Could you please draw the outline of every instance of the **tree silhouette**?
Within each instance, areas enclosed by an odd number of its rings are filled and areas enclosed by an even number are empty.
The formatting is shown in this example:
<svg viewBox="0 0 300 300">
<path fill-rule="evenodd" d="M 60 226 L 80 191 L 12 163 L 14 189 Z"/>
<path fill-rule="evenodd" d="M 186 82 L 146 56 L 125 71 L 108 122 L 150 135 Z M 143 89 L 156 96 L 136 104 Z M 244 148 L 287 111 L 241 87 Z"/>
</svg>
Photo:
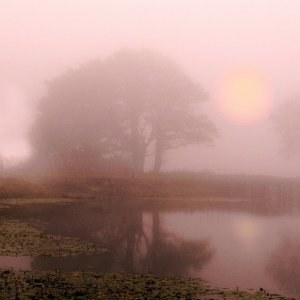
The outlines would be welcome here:
<svg viewBox="0 0 300 300">
<path fill-rule="evenodd" d="M 166 57 L 148 50 L 122 50 L 111 57 L 106 61 L 107 67 L 112 73 L 115 80 L 114 86 L 119 87 L 120 104 L 125 112 L 124 117 L 124 124 L 126 128 L 127 136 L 125 136 L 124 146 L 128 145 L 132 158 L 136 163 L 136 170 L 142 171 L 146 155 L 148 154 L 150 148 L 154 148 L 154 171 L 159 171 L 162 165 L 164 152 L 170 149 L 195 143 L 211 142 L 216 133 L 215 127 L 204 115 L 197 113 L 197 105 L 204 100 L 206 96 L 196 83 L 187 76 L 178 65 Z"/>
<path fill-rule="evenodd" d="M 113 156 L 117 149 L 114 144 L 113 130 L 117 130 L 119 124 L 111 118 L 117 118 L 118 114 L 114 101 L 112 101 L 113 93 L 109 79 L 100 61 L 94 61 L 83 66 L 76 71 L 70 70 L 64 74 L 48 83 L 48 94 L 40 101 L 39 112 L 36 121 L 31 133 L 31 139 L 33 146 L 33 157 L 39 165 L 46 164 L 46 167 L 60 167 L 69 169 L 75 166 L 76 168 L 81 164 L 88 169 L 92 167 L 97 167 L 100 161 L 106 157 Z"/>
<path fill-rule="evenodd" d="M 150 272 L 157 275 L 184 276 L 190 276 L 190 271 L 194 268 L 199 270 L 212 259 L 214 252 L 208 241 L 204 239 L 197 241 L 185 240 L 173 234 L 166 232 L 159 222 L 159 211 L 152 211 L 153 224 L 150 232 L 143 221 L 142 210 L 124 204 L 120 208 L 104 210 L 100 207 L 89 207 L 86 205 L 73 205 L 66 206 L 64 210 L 58 207 L 54 207 L 40 212 L 41 220 L 46 221 L 47 226 L 46 230 L 51 233 L 79 237 L 84 240 L 90 241 L 101 247 L 107 248 L 109 252 L 95 256 L 88 256 L 53 258 L 36 258 L 33 262 L 32 268 L 43 269 L 49 269 L 62 268 L 69 271 L 76 270 L 86 270 L 90 268 L 100 272 L 122 271 L 146 273 Z"/>
<path fill-rule="evenodd" d="M 210 143 L 216 134 L 216 130 L 214 126 L 204 115 L 200 114 L 198 104 L 205 99 L 205 95 L 196 83 L 188 77 L 184 73 L 176 63 L 157 53 L 147 50 L 121 50 L 103 61 L 94 61 L 77 69 L 66 73 L 49 83 L 47 96 L 41 101 L 40 112 L 32 133 L 32 140 L 36 155 L 47 161 L 58 161 L 73 164 L 88 158 L 95 167 L 95 162 L 114 157 L 120 157 L 124 160 L 129 161 L 137 172 L 143 172 L 146 157 L 152 152 L 154 156 L 153 171 L 159 171 L 163 162 L 163 155 L 167 150 L 195 143 Z"/>
</svg>

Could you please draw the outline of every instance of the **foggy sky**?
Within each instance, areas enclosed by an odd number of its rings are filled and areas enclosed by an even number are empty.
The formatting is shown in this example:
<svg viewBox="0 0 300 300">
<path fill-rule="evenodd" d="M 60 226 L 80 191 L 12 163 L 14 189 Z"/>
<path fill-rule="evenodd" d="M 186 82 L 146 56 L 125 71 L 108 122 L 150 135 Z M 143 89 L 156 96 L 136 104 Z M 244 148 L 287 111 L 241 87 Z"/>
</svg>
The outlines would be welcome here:
<svg viewBox="0 0 300 300">
<path fill-rule="evenodd" d="M 30 153 L 30 146 L 27 141 L 26 135 L 34 119 L 37 101 L 45 91 L 45 82 L 71 68 L 75 68 L 84 63 L 97 57 L 104 58 L 121 48 L 147 48 L 161 52 L 179 63 L 188 75 L 198 82 L 210 95 L 210 99 L 202 108 L 216 124 L 220 132 L 220 137 L 213 148 L 202 146 L 193 146 L 171 152 L 164 170 L 215 170 L 220 172 L 283 175 L 288 176 L 300 175 L 300 158 L 285 160 L 280 154 L 280 144 L 273 129 L 269 117 L 280 102 L 295 94 L 300 94 L 300 77 L 298 73 L 300 69 L 300 2 L 296 0 L 141 0 L 0 0 L 0 152 L 7 157 L 24 157 Z M 217 108 L 214 102 L 215 93 L 225 75 L 242 66 L 254 68 L 266 78 L 270 88 L 272 108 L 265 118 L 256 122 L 241 124 L 226 118 Z"/>
</svg>

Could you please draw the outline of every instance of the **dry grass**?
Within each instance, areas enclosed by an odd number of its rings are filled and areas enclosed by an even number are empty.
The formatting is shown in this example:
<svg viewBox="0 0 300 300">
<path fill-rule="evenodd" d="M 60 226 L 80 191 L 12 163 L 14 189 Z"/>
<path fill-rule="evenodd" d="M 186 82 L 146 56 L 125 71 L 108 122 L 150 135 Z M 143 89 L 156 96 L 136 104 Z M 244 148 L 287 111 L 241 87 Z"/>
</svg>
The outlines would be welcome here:
<svg viewBox="0 0 300 300">
<path fill-rule="evenodd" d="M 39 183 L 32 182 L 21 178 L 3 177 L 5 178 L 0 178 L 0 199 L 15 198 L 42 198 L 57 197 L 58 193 L 54 191 Z"/>
</svg>

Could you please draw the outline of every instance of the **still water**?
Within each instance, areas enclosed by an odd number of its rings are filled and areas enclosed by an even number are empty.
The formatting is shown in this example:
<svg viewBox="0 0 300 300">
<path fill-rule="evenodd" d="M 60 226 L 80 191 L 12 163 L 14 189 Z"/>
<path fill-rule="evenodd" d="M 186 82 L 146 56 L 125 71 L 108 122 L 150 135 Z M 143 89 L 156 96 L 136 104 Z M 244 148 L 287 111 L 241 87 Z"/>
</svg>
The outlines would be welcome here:
<svg viewBox="0 0 300 300">
<path fill-rule="evenodd" d="M 10 213 L 24 219 L 37 217 L 42 221 L 45 230 L 50 233 L 74 236 L 91 241 L 101 247 L 105 247 L 110 250 L 102 255 L 53 258 L 9 257 L 0 257 L 0 266 L 8 266 L 25 269 L 41 269 L 87 270 L 103 272 L 118 271 L 152 273 L 159 275 L 201 277 L 207 279 L 212 286 L 248 289 L 258 289 L 262 287 L 272 292 L 300 298 L 300 213 L 297 207 L 276 206 L 268 207 L 262 204 L 208 203 L 197 208 L 171 209 L 137 209 L 132 206 L 109 208 L 88 207 L 83 204 L 60 206 L 39 206 Z"/>
<path fill-rule="evenodd" d="M 240 212 L 220 211 L 203 211 L 190 213 L 167 213 L 163 215 L 163 223 L 166 230 L 186 239 L 197 240 L 206 239 L 213 251 L 213 255 L 201 269 L 191 269 L 191 275 L 205 278 L 215 285 L 221 287 L 241 287 L 245 289 L 262 287 L 268 290 L 294 296 L 300 296 L 300 219 L 298 214 L 290 215 L 264 216 Z"/>
</svg>

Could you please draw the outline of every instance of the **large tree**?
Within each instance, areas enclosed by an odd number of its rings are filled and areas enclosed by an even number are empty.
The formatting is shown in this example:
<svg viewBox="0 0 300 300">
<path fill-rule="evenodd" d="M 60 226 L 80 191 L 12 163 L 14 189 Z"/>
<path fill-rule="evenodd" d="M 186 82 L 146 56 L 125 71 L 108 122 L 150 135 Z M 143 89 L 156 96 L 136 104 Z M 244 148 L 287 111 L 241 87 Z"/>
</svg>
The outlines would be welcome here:
<svg viewBox="0 0 300 300">
<path fill-rule="evenodd" d="M 119 118 L 114 95 L 114 90 L 101 62 L 97 60 L 82 66 L 76 70 L 70 70 L 58 77 L 47 83 L 47 93 L 45 97 L 41 99 L 35 123 L 31 133 L 31 139 L 33 147 L 33 160 L 40 166 L 45 165 L 46 168 L 81 169 L 89 169 L 98 165 L 103 159 L 114 155 L 117 149 L 116 142 L 113 131 L 118 129 L 118 125 L 117 118 Z"/>
<path fill-rule="evenodd" d="M 116 53 L 104 61 L 94 61 L 76 70 L 69 72 L 50 82 L 47 95 L 41 104 L 40 114 L 36 123 L 33 136 L 34 146 L 37 153 L 66 160 L 85 156 L 97 158 L 101 157 L 120 156 L 129 160 L 136 171 L 142 172 L 146 157 L 152 153 L 154 157 L 153 171 L 159 171 L 163 161 L 163 155 L 167 150 L 195 143 L 211 142 L 216 133 L 215 127 L 204 115 L 200 114 L 198 104 L 205 99 L 204 94 L 197 84 L 186 75 L 176 63 L 157 53 L 147 50 L 123 50 Z"/>
<path fill-rule="evenodd" d="M 138 171 L 142 171 L 145 159 L 150 149 L 154 152 L 154 171 L 159 171 L 163 161 L 163 155 L 167 150 L 195 143 L 211 142 L 212 138 L 217 134 L 214 126 L 204 115 L 199 113 L 199 103 L 205 100 L 206 96 L 197 84 L 186 75 L 178 65 L 166 57 L 148 50 L 122 50 L 111 57 L 105 62 L 115 81 L 114 86 L 118 87 L 119 97 L 124 114 L 124 118 L 127 135 L 125 137 L 124 146 L 128 143 L 130 153 Z"/>
</svg>

